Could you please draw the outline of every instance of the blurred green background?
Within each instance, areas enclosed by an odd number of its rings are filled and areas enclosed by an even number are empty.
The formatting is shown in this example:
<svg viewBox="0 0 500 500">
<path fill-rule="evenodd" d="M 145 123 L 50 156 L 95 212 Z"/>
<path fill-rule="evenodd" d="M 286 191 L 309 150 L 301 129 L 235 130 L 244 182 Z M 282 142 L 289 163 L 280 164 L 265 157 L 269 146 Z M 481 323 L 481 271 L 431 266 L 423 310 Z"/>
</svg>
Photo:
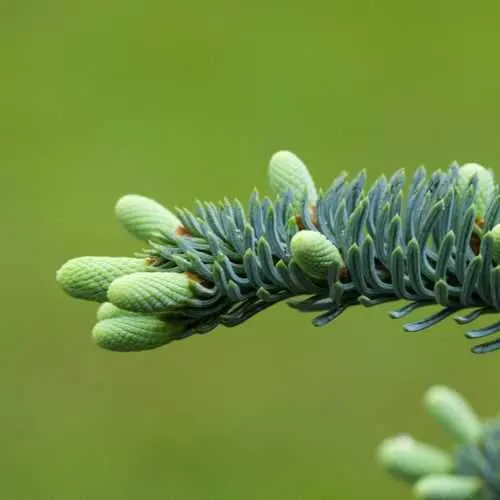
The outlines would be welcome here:
<svg viewBox="0 0 500 500">
<path fill-rule="evenodd" d="M 234 330 L 223 329 L 148 353 L 123 355 L 104 352 L 90 342 L 95 305 L 69 299 L 55 285 L 55 270 L 68 258 L 81 255 L 127 255 L 140 247 L 118 227 L 113 215 L 114 200 L 131 191 L 157 198 L 169 206 L 192 206 L 195 198 L 215 200 L 227 195 L 246 200 L 255 185 L 265 192 L 268 157 L 278 149 L 291 149 L 304 159 L 321 185 L 328 185 L 340 170 L 367 169 L 371 179 L 404 166 L 410 174 L 421 163 L 433 170 L 453 162 L 478 161 L 500 172 L 498 2 L 313 1 L 199 2 L 89 0 L 82 2 L 20 0 L 0 3 L 0 195 L 3 242 L 0 248 L 2 321 L 0 376 L 0 497 L 8 499 L 95 500 L 162 499 L 200 500 L 251 499 L 411 498 L 407 489 L 381 472 L 373 457 L 382 438 L 403 431 L 446 445 L 450 444 L 422 410 L 422 392 L 433 383 L 446 383 L 463 392 L 486 417 L 499 409 L 500 355 L 473 356 L 460 328 L 451 320 L 421 336 L 402 333 L 402 322 L 388 319 L 389 306 L 368 310 L 353 309 L 325 329 L 312 328 L 309 317 L 278 306 Z"/>
</svg>

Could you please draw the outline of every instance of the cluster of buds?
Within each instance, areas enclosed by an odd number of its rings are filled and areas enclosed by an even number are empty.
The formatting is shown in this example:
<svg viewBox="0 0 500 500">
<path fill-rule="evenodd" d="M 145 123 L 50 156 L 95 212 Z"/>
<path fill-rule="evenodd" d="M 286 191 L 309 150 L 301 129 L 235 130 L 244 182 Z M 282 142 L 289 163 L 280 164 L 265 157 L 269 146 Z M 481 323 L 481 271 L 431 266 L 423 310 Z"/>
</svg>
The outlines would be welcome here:
<svg viewBox="0 0 500 500">
<path fill-rule="evenodd" d="M 264 309 L 285 299 L 295 310 L 320 313 L 313 322 L 318 326 L 327 324 L 349 307 L 359 304 L 369 306 L 404 299 L 410 303 L 391 315 L 399 318 L 422 306 L 439 304 L 443 310 L 425 319 L 405 325 L 407 331 L 418 331 L 431 327 L 454 312 L 470 307 L 476 308 L 473 312 L 455 319 L 460 323 L 469 323 L 484 313 L 500 310 L 500 196 L 492 172 L 477 164 L 452 165 L 447 172 L 436 171 L 428 178 L 424 168 L 417 169 L 406 196 L 403 192 L 404 172 L 398 171 L 388 179 L 383 175 L 366 190 L 366 172 L 362 171 L 349 183 L 345 172 L 339 175 L 327 191 L 318 190 L 305 164 L 291 152 L 281 151 L 271 157 L 268 174 L 275 197 L 261 200 L 255 190 L 246 211 L 238 200 L 225 200 L 219 204 L 198 202 L 195 214 L 186 209 L 176 209 L 175 214 L 154 200 L 138 195 L 126 195 L 117 202 L 114 212 L 123 227 L 147 247 L 134 257 L 82 257 L 70 260 L 57 271 L 57 281 L 70 296 L 102 303 L 92 335 L 97 344 L 110 350 L 123 351 L 152 349 L 197 333 L 207 333 L 220 325 L 230 327 L 237 326 Z M 500 324 L 466 333 L 471 338 L 485 337 L 500 330 Z M 475 352 L 487 352 L 500 348 L 500 339 L 474 347 Z M 309 295 L 306 300 L 288 300 L 302 295 Z"/>
<path fill-rule="evenodd" d="M 427 391 L 424 398 L 425 407 L 430 415 L 449 432 L 456 445 L 454 452 L 450 453 L 428 444 L 420 442 L 407 434 L 388 439 L 381 444 L 378 451 L 378 458 L 383 467 L 395 476 L 411 485 L 415 497 L 422 500 L 500 500 L 500 419 L 484 421 L 480 419 L 465 399 L 455 391 L 443 386 L 434 386 Z"/>
<path fill-rule="evenodd" d="M 154 257 L 80 257 L 69 260 L 57 271 L 57 280 L 65 291 L 72 297 L 102 303 L 97 312 L 97 322 L 91 335 L 98 346 L 114 351 L 136 351 L 156 348 L 191 334 L 192 322 L 182 317 L 182 308 L 212 295 L 211 291 L 203 286 L 198 276 L 190 273 L 167 273 L 158 268 Z M 152 199 L 137 195 L 126 195 L 116 203 L 115 212 L 119 221 L 128 232 L 145 243 L 157 234 L 170 233 L 184 235 L 183 225 L 174 214 Z"/>
</svg>

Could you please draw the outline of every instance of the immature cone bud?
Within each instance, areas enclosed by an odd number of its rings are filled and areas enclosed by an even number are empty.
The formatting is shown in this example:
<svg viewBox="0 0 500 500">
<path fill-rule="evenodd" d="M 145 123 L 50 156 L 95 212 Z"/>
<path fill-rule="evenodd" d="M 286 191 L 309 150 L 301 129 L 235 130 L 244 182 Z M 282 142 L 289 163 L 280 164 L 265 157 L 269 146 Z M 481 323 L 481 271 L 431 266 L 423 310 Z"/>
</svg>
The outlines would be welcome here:
<svg viewBox="0 0 500 500">
<path fill-rule="evenodd" d="M 317 279 L 325 279 L 328 275 L 328 271 L 331 266 L 336 263 L 342 266 L 343 262 L 342 258 L 336 246 L 331 243 L 323 234 L 316 231 L 304 230 L 296 233 L 291 240 L 290 247 L 293 258 L 305 273 Z"/>
<path fill-rule="evenodd" d="M 128 232 L 139 240 L 146 241 L 150 239 L 153 233 L 160 231 L 173 231 L 182 226 L 181 221 L 167 209 L 154 200 L 140 195 L 128 194 L 119 199 L 115 206 L 115 214 L 119 221 Z"/>
<path fill-rule="evenodd" d="M 383 442 L 380 447 L 378 453 L 378 458 L 382 466 L 394 474 L 408 480 L 414 480 L 432 473 L 444 473 L 451 472 L 454 466 L 453 460 L 451 456 L 445 452 L 432 446 L 416 441 L 412 437 L 404 435 L 389 439 Z"/>
<path fill-rule="evenodd" d="M 181 337 L 184 331 L 184 327 L 181 322 L 165 321 L 155 317 L 138 315 L 133 316 L 129 315 L 102 320 L 96 324 L 92 332 L 92 338 L 96 344 L 105 349 L 112 351 L 118 351 L 122 352 L 147 350 L 159 347 L 168 343 Z"/>
<path fill-rule="evenodd" d="M 475 477 L 459 476 L 439 474 L 433 474 L 419 480 L 414 486 L 413 491 L 416 498 L 423 500 L 470 500 L 477 499 L 482 487 L 482 483 L 480 479 Z"/>
<path fill-rule="evenodd" d="M 500 265 L 500 224 L 498 224 L 488 233 L 490 233 L 493 239 L 493 260 L 496 265 Z"/>
<path fill-rule="evenodd" d="M 109 286 L 115 279 L 128 274 L 142 271 L 153 270 L 144 259 L 120 257 L 80 257 L 69 260 L 56 272 L 56 280 L 62 287 L 66 293 L 75 298 L 103 302 L 107 300 L 107 291 Z"/>
<path fill-rule="evenodd" d="M 495 179 L 492 171 L 476 163 L 467 163 L 460 167 L 457 186 L 458 194 L 463 196 L 467 190 L 473 177 L 477 175 L 478 183 L 478 187 L 474 204 L 476 212 L 476 216 L 483 217 L 490 202 L 494 194 L 495 186 Z"/>
<path fill-rule="evenodd" d="M 268 172 L 269 180 L 272 190 L 278 195 L 282 195 L 289 191 L 293 193 L 295 206 L 303 202 L 307 192 L 308 202 L 314 204 L 317 199 L 317 191 L 313 180 L 306 166 L 297 156 L 290 152 L 286 151 L 279 151 L 273 155 L 270 161 Z"/>
<path fill-rule="evenodd" d="M 124 316 L 135 316 L 138 314 L 133 312 L 127 311 L 120 309 L 111 303 L 109 302 L 105 302 L 98 308 L 96 317 L 97 321 L 102 321 L 102 320 L 114 318 Z"/>
<path fill-rule="evenodd" d="M 468 444 L 477 444 L 483 435 L 484 429 L 482 422 L 464 398 L 454 390 L 443 386 L 434 386 L 427 391 L 424 397 L 425 406 L 434 419 L 444 426 L 459 443 Z"/>
<path fill-rule="evenodd" d="M 119 308 L 129 311 L 141 313 L 161 313 L 178 311 L 190 303 L 195 296 L 194 281 L 185 274 L 164 272 L 150 273 L 139 272 L 118 278 L 109 286 L 108 295 L 109 301 Z"/>
</svg>

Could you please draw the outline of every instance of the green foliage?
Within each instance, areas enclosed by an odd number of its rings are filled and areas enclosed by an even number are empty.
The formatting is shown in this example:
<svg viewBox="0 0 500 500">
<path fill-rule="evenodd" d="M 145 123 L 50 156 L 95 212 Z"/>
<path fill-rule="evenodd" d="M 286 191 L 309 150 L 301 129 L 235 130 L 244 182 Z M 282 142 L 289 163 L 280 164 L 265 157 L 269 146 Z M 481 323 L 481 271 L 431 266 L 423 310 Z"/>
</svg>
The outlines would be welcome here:
<svg viewBox="0 0 500 500">
<path fill-rule="evenodd" d="M 453 453 L 448 453 L 423 443 L 419 443 L 409 436 L 398 436 L 384 441 L 379 448 L 378 458 L 382 466 L 397 477 L 411 484 L 416 498 L 427 500 L 500 500 L 500 420 L 483 421 L 478 417 L 465 399 L 455 391 L 443 386 L 433 386 L 427 392 L 424 398 L 425 406 L 428 412 L 450 435 L 456 443 L 456 448 Z"/>
<path fill-rule="evenodd" d="M 500 310 L 500 270 L 495 267 L 498 253 L 497 230 L 500 219 L 500 196 L 491 172 L 478 164 L 453 165 L 445 172 L 437 171 L 428 177 L 424 168 L 417 169 L 408 189 L 404 191 L 405 173 L 398 171 L 389 179 L 382 175 L 371 187 L 367 185 L 366 172 L 362 171 L 351 181 L 342 173 L 327 191 L 318 193 L 306 165 L 290 152 L 280 151 L 271 158 L 268 179 L 278 198 L 260 200 L 256 191 L 251 198 L 246 212 L 237 200 L 218 203 L 198 203 L 196 213 L 178 208 L 176 216 L 153 200 L 137 195 L 123 196 L 116 205 L 116 215 L 130 234 L 148 242 L 149 247 L 136 259 L 91 258 L 75 259 L 64 265 L 58 273 L 58 281 L 70 295 L 113 304 L 120 309 L 145 314 L 166 314 L 183 323 L 186 334 L 205 333 L 221 325 L 233 328 L 273 304 L 302 295 L 310 295 L 306 300 L 287 302 L 297 311 L 321 313 L 313 322 L 318 326 L 328 324 L 348 308 L 357 305 L 370 306 L 405 299 L 411 303 L 391 315 L 396 318 L 404 317 L 418 307 L 439 304 L 443 309 L 425 319 L 405 325 L 407 331 L 419 331 L 432 327 L 460 309 L 476 307 L 475 312 L 455 318 L 460 323 L 469 323 L 485 313 Z M 486 337 L 500 330 L 499 324 L 465 333 L 470 338 Z M 488 352 L 500 348 L 500 339 L 474 346 L 473 352 Z"/>
</svg>

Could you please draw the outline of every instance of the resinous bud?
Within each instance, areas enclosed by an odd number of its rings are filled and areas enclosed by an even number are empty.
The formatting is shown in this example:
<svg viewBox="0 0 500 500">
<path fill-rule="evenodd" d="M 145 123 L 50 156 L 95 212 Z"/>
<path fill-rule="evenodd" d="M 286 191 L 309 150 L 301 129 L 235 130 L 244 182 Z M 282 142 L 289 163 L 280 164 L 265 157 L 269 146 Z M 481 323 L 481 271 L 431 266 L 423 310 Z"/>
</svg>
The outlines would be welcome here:
<svg viewBox="0 0 500 500">
<path fill-rule="evenodd" d="M 427 391 L 424 397 L 425 406 L 427 410 L 435 420 L 445 427 L 457 442 L 465 444 L 477 444 L 484 434 L 484 427 L 482 422 L 468 403 L 459 393 L 445 386 L 434 386 Z"/>
<path fill-rule="evenodd" d="M 115 213 L 117 218 L 124 228 L 132 235 L 138 239 L 144 241 L 149 241 L 154 233 L 160 231 L 174 231 L 182 226 L 181 222 L 177 217 L 155 200 L 140 195 L 128 194 L 119 199 L 115 206 Z"/>
<path fill-rule="evenodd" d="M 338 249 L 320 232 L 308 230 L 298 231 L 292 238 L 290 245 L 292 256 L 297 263 L 306 274 L 318 279 L 325 279 L 328 275 L 328 271 L 332 265 L 337 264 L 343 267 L 343 259 Z"/>
<path fill-rule="evenodd" d="M 110 286 L 107 295 L 109 301 L 117 307 L 124 310 L 141 313 L 162 313 L 178 311 L 191 302 L 195 297 L 195 283 L 187 274 L 162 272 L 152 273 L 139 272 L 116 279 Z"/>
<path fill-rule="evenodd" d="M 153 316 L 133 315 L 129 315 L 105 319 L 97 323 L 92 332 L 92 338 L 97 345 L 107 350 L 123 352 L 150 350 L 167 344 L 182 337 L 184 330 L 184 325 L 180 322 L 163 320 Z"/>
<path fill-rule="evenodd" d="M 378 451 L 378 459 L 383 467 L 395 475 L 410 481 L 414 480 L 432 473 L 444 473 L 451 472 L 454 466 L 452 457 L 447 453 L 435 447 L 417 441 L 410 436 L 403 435 L 388 439 L 381 444 Z"/>
<path fill-rule="evenodd" d="M 432 474 L 421 479 L 414 485 L 413 492 L 416 498 L 423 500 L 470 500 L 477 499 L 483 485 L 480 479 L 475 477 L 440 474 Z"/>
<path fill-rule="evenodd" d="M 304 201 L 306 196 L 310 204 L 314 204 L 317 200 L 317 191 L 314 182 L 308 169 L 301 159 L 294 154 L 288 151 L 279 151 L 272 156 L 269 164 L 268 173 L 270 185 L 276 195 L 282 195 L 290 191 L 292 192 L 294 199 L 293 203 L 295 207 L 299 206 Z"/>
<path fill-rule="evenodd" d="M 144 259 L 121 257 L 80 257 L 72 259 L 67 262 L 57 271 L 56 276 L 57 281 L 66 293 L 75 298 L 101 302 L 107 301 L 107 291 L 111 283 L 116 279 L 125 275 L 142 271 L 145 272 L 154 270 Z"/>
<path fill-rule="evenodd" d="M 468 188 L 473 177 L 477 175 L 478 184 L 478 188 L 476 193 L 476 197 L 473 204 L 475 208 L 477 217 L 483 217 L 489 204 L 492 199 L 495 192 L 495 180 L 492 170 L 488 169 L 477 163 L 466 163 L 459 168 L 457 187 L 459 197 L 460 196 L 464 196 Z"/>
</svg>

